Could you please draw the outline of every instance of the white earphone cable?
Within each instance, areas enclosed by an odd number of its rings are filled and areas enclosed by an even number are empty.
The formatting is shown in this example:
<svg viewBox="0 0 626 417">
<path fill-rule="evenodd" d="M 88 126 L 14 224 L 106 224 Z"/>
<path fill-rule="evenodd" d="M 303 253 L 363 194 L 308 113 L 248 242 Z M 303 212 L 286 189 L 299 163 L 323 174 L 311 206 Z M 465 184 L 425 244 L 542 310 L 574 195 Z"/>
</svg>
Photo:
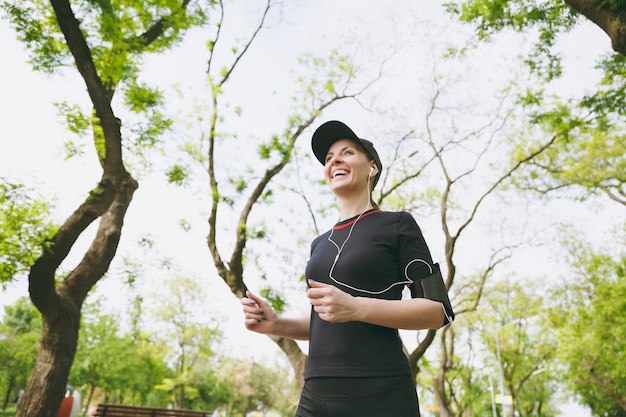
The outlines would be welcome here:
<svg viewBox="0 0 626 417">
<path fill-rule="evenodd" d="M 355 291 L 373 295 L 378 295 L 386 292 L 397 285 L 409 285 L 415 282 L 408 277 L 408 269 L 411 264 L 417 261 L 425 263 L 429 268 L 432 274 L 432 267 L 425 261 L 421 259 L 414 259 L 407 264 L 405 268 L 404 273 L 406 280 L 393 283 L 383 290 L 377 291 L 373 291 L 353 286 L 340 281 L 333 277 L 334 269 L 345 246 L 352 234 L 354 228 L 363 215 L 367 210 L 361 212 L 350 228 L 347 236 L 343 243 L 340 246 L 331 239 L 334 231 L 332 228 L 327 240 L 335 246 L 337 250 L 337 254 L 334 259 L 328 275 L 331 280 L 337 284 Z M 368 208 L 371 201 L 370 175 L 368 177 Z M 369 171 L 372 173 L 373 170 Z"/>
</svg>

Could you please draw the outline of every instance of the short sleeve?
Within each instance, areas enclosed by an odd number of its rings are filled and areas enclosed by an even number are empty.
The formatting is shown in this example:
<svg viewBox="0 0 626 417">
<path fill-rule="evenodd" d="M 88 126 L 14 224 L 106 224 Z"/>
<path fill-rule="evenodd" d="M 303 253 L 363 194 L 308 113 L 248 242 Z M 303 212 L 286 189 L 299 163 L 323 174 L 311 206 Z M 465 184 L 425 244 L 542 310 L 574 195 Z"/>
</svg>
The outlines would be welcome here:
<svg viewBox="0 0 626 417">
<path fill-rule="evenodd" d="M 405 278 L 413 282 L 410 286 L 412 298 L 425 298 L 442 303 L 445 319 L 443 325 L 454 321 L 454 314 L 441 273 L 439 265 L 433 262 L 430 252 L 420 229 L 412 216 L 408 213 L 403 213 L 400 220 L 398 232 L 399 240 L 399 254 L 400 270 L 404 272 Z"/>
<path fill-rule="evenodd" d="M 413 281 L 428 275 L 430 270 L 429 266 L 433 263 L 429 249 L 420 228 L 410 213 L 402 212 L 398 222 L 398 252 L 399 270 L 404 271 L 405 277 Z"/>
</svg>

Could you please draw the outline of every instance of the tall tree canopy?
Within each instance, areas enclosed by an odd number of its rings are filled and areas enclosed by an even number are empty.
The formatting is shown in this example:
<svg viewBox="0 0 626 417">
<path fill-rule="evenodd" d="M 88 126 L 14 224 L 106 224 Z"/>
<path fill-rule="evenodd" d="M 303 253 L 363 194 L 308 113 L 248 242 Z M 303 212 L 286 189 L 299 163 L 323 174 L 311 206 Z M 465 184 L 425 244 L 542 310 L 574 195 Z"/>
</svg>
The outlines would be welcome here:
<svg viewBox="0 0 626 417">
<path fill-rule="evenodd" d="M 538 86 L 529 89 L 520 99 L 520 105 L 526 107 L 530 114 L 529 125 L 540 128 L 540 133 L 526 132 L 531 137 L 550 135 L 555 137 L 554 144 L 524 172 L 528 175 L 519 183 L 524 187 L 545 193 L 559 188 L 575 186 L 580 188 L 579 196 L 587 196 L 600 192 L 622 205 L 626 204 L 624 142 L 626 131 L 623 121 L 625 114 L 623 103 L 626 96 L 626 3 L 622 0 L 553 0 L 544 2 L 533 0 L 464 0 L 447 4 L 448 11 L 463 21 L 473 25 L 479 39 L 488 41 L 507 29 L 526 34 L 534 34 L 534 48 L 525 59 L 539 81 Z M 556 42 L 581 23 L 581 15 L 598 25 L 611 39 L 612 48 L 618 53 L 598 53 L 596 69 L 603 74 L 595 90 L 578 97 L 554 97 L 547 84 L 563 74 L 561 55 Z M 529 145 L 524 141 L 518 151 Z"/>
<path fill-rule="evenodd" d="M 553 45 L 557 35 L 572 28 L 580 15 L 590 20 L 604 31 L 609 36 L 613 50 L 626 56 L 626 3 L 622 0 L 551 0 L 547 1 L 529 0 L 468 0 L 459 2 L 450 2 L 449 8 L 458 13 L 463 20 L 475 22 L 481 36 L 487 36 L 506 27 L 522 31 L 534 26 L 540 31 L 542 40 L 549 46 Z"/>
<path fill-rule="evenodd" d="M 158 90 L 138 82 L 141 65 L 146 54 L 161 52 L 175 45 L 188 28 L 206 23 L 211 3 L 176 0 L 138 2 L 130 0 L 96 2 L 81 1 L 70 4 L 69 0 L 55 0 L 38 2 L 2 1 L 2 8 L 22 41 L 30 52 L 32 68 L 45 72 L 54 72 L 66 67 L 74 67 L 83 79 L 92 107 L 91 112 L 79 111 L 72 105 L 63 106 L 70 129 L 76 132 L 91 130 L 94 145 L 102 170 L 102 176 L 97 185 L 44 245 L 46 249 L 31 267 L 29 275 L 29 290 L 32 301 L 43 316 L 43 332 L 35 365 L 17 412 L 16 417 L 55 416 L 62 398 L 77 344 L 81 307 L 88 293 L 107 270 L 117 250 L 125 215 L 138 184 L 125 167 L 123 149 L 140 150 L 153 143 L 169 124 L 158 110 L 163 98 Z M 93 222 L 100 220 L 96 234 L 77 266 L 61 279 L 56 276 L 57 270 L 77 240 Z M 143 117 L 144 123 L 137 126 L 125 126 L 115 110 L 116 106 Z M 123 98 L 118 102 L 113 102 L 116 91 L 122 92 Z"/>
</svg>

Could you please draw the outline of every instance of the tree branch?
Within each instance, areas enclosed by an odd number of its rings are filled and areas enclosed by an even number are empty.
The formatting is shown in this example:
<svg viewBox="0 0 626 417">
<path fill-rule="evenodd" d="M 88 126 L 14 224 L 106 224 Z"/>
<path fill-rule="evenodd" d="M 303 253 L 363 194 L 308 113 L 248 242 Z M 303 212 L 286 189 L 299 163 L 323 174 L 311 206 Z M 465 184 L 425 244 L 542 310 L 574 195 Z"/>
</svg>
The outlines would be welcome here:
<svg viewBox="0 0 626 417">
<path fill-rule="evenodd" d="M 605 7 L 598 8 L 599 0 L 563 0 L 571 7 L 594 23 L 599 27 L 609 36 L 613 50 L 623 55 L 626 55 L 626 14 L 622 11 L 612 11 Z"/>
<path fill-rule="evenodd" d="M 97 71 L 89 48 L 68 0 L 50 0 L 69 49 L 75 60 L 77 68 L 86 84 L 87 90 L 94 107 L 98 120 L 103 130 L 105 141 L 105 153 L 103 160 L 105 175 L 123 175 L 125 170 L 122 161 L 121 136 L 120 125 L 112 110 L 107 92 Z"/>
</svg>

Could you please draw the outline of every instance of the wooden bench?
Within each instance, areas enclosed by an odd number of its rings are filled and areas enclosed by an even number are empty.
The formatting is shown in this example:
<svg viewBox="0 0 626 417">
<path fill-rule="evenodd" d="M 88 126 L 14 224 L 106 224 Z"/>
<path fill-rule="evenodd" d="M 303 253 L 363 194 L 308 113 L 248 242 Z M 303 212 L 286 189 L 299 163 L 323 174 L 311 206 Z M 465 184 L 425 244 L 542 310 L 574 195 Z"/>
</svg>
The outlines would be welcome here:
<svg viewBox="0 0 626 417">
<path fill-rule="evenodd" d="M 112 404 L 98 404 L 97 408 L 95 411 L 94 417 L 210 417 L 213 412 L 205 411 L 197 411 L 177 409 L 171 409 L 135 406 Z"/>
</svg>

